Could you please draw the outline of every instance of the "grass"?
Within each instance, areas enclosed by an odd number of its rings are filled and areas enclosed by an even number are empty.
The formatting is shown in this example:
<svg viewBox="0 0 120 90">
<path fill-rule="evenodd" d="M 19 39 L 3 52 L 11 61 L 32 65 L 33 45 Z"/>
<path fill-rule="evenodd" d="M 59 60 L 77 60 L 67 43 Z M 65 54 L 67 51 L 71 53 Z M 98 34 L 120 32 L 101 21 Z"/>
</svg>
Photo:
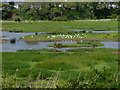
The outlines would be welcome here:
<svg viewBox="0 0 120 90">
<path fill-rule="evenodd" d="M 60 48 L 69 47 L 93 47 L 104 46 L 104 44 L 97 42 L 92 42 L 88 41 L 90 42 L 84 42 L 70 43 L 63 44 L 61 43 L 56 43 L 48 45 L 50 47 Z"/>
<path fill-rule="evenodd" d="M 31 35 L 20 38 L 23 40 L 30 41 L 58 41 L 66 40 L 70 41 L 68 40 L 78 41 L 83 40 L 87 40 L 91 41 L 91 40 L 106 41 L 118 41 L 119 34 L 117 33 L 108 33 L 110 34 L 102 33 L 81 33 L 77 32 L 79 33 L 74 33 L 68 34 L 70 33 L 66 33 L 62 34 L 64 33 L 60 34 L 49 34 L 35 35 Z M 60 36 L 61 35 L 63 36 Z"/>
<path fill-rule="evenodd" d="M 90 49 L 80 48 L 82 49 L 67 50 L 69 51 L 65 53 L 61 52 L 58 53 L 54 52 L 56 50 L 49 50 L 45 49 L 41 50 L 21 50 L 17 52 L 4 52 L 3 55 L 3 59 L 2 63 L 3 67 L 3 80 L 7 83 L 3 86 L 8 88 L 12 82 L 5 80 L 12 80 L 12 76 L 13 78 L 16 74 L 17 81 L 14 81 L 16 82 L 25 83 L 23 82 L 29 81 L 29 84 L 32 83 L 32 86 L 36 88 L 35 83 L 44 82 L 43 86 L 45 87 L 49 86 L 50 83 L 49 80 L 53 80 L 51 81 L 52 85 L 49 87 L 54 87 L 54 83 L 55 85 L 55 87 L 71 87 L 73 88 L 78 86 L 80 87 L 84 87 L 86 81 L 86 84 L 88 79 L 90 84 L 91 85 L 86 85 L 89 87 L 98 87 L 102 86 L 107 87 L 117 87 L 116 83 L 112 77 L 113 74 L 114 76 L 117 72 L 117 68 L 118 69 L 117 65 L 118 61 L 118 54 L 111 52 L 118 51 L 117 49 L 113 49 L 95 48 L 88 48 Z M 92 78 L 95 77 L 96 73 L 99 74 L 103 75 L 98 78 L 100 79 L 96 79 L 95 86 L 92 86 Z M 81 85 L 77 84 L 77 80 L 79 80 L 81 81 Z M 108 70 L 106 71 L 101 71 L 104 67 Z M 109 76 L 107 75 L 111 75 L 109 78 L 105 78 Z M 59 78 L 59 81 L 56 81 L 57 79 L 55 78 Z M 113 81 L 109 83 L 109 79 Z M 16 88 L 16 84 L 14 83 L 13 84 Z M 102 83 L 100 82 L 104 82 L 104 86 Z M 7 84 L 9 86 L 4 86 Z M 79 72 L 80 74 L 80 79 L 79 76 Z M 116 85 L 116 86 L 112 86 L 112 85 Z M 54 82 L 55 80 L 55 83 L 52 82 Z"/>
<path fill-rule="evenodd" d="M 112 21 L 114 20 L 108 21 L 86 21 L 82 20 L 84 21 L 73 21 L 61 22 L 49 21 L 33 22 L 32 23 L 28 22 L 4 22 L 3 20 L 2 25 L 2 30 L 7 31 L 14 31 L 29 32 L 66 32 L 66 30 L 70 31 L 71 30 L 77 30 L 75 29 L 80 30 L 104 30 L 113 31 L 117 31 L 118 29 L 118 21 Z"/>
</svg>

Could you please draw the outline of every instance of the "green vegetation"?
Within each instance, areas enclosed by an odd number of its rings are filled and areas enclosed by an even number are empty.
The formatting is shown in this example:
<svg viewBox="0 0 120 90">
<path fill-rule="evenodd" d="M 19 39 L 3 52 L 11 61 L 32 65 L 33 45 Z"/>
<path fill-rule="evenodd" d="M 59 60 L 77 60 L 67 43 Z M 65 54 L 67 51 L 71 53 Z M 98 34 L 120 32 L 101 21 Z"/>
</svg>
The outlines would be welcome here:
<svg viewBox="0 0 120 90">
<path fill-rule="evenodd" d="M 113 31 L 117 31 L 118 29 L 118 22 L 116 21 L 111 21 L 107 20 L 109 21 L 75 21 L 63 22 L 47 21 L 31 22 L 4 22 L 3 20 L 2 25 L 2 30 L 7 31 L 16 32 L 14 31 L 27 32 L 64 32 L 74 30 L 104 30 Z"/>
<path fill-rule="evenodd" d="M 2 19 L 5 20 L 14 20 L 19 22 L 21 18 L 21 20 L 28 20 L 32 21 L 39 20 L 56 20 L 60 21 L 69 20 L 75 20 L 92 19 L 116 19 L 117 15 L 119 15 L 120 13 L 119 14 L 120 7 L 119 9 L 120 3 L 116 2 L 112 2 L 112 5 L 116 6 L 112 8 L 111 3 L 107 2 L 103 3 L 105 2 L 98 3 L 100 2 L 24 2 L 20 2 L 23 4 L 19 4 L 17 9 L 16 7 L 15 9 L 14 4 L 16 3 L 12 2 L 7 3 L 9 4 L 3 3 L 1 4 L 2 8 Z M 66 17 L 65 19 L 61 19 L 64 17 Z"/>
<path fill-rule="evenodd" d="M 78 42 L 76 43 L 68 43 L 64 44 L 60 43 L 56 43 L 48 45 L 50 47 L 60 48 L 71 47 L 94 47 L 103 46 L 104 44 L 97 42 Z"/>
<path fill-rule="evenodd" d="M 83 40 L 98 41 L 118 41 L 118 36 L 119 38 L 118 34 L 119 35 L 118 33 L 108 33 L 110 34 L 102 33 L 81 33 L 77 32 L 79 33 L 69 32 L 68 33 L 54 34 L 49 34 L 35 35 L 31 35 L 20 38 L 23 40 L 30 41 L 59 41 L 66 40 L 71 41 L 69 40 L 78 41 Z"/>
<path fill-rule="evenodd" d="M 92 88 L 117 88 L 118 86 L 117 69 L 118 69 L 117 65 L 118 61 L 118 54 L 112 52 L 118 51 L 117 49 L 113 49 L 93 48 L 88 48 L 90 49 L 80 48 L 82 49 L 69 50 L 65 53 L 61 52 L 57 53 L 56 50 L 42 49 L 44 50 L 21 50 L 17 52 L 4 52 L 3 55 L 3 59 L 2 63 L 3 69 L 3 79 L 4 85 L 3 83 L 3 88 L 27 88 L 25 87 L 35 88 L 39 87 L 44 88 Z"/>
<path fill-rule="evenodd" d="M 114 2 L 111 3 L 107 2 L 67 2 L 25 2 L 18 3 L 15 5 L 19 4 L 17 9 L 14 7 L 15 3 L 11 1 L 12 2 L 4 3 L 4 2 L 0 4 L 0 7 L 2 7 L 2 27 L 1 25 L 3 31 L 16 32 L 18 33 L 23 32 L 33 32 L 36 34 L 23 37 L 21 37 L 21 40 L 32 41 L 62 41 L 66 40 L 70 41 L 82 41 L 75 43 L 69 43 L 63 44 L 59 43 L 55 43 L 52 45 L 47 45 L 50 46 L 59 48 L 66 47 L 92 47 L 103 46 L 103 44 L 96 41 L 118 41 L 119 34 L 115 33 L 92 33 L 91 31 L 97 30 L 108 31 L 118 31 L 118 23 L 119 19 L 118 15 L 120 14 L 120 3 Z M 2 52 L 2 69 L 3 71 L 2 76 L 2 80 L 0 77 L 0 88 L 1 86 L 1 82 L 3 83 L 2 86 L 4 88 L 59 88 L 74 88 L 72 89 L 79 88 L 118 88 L 118 55 L 119 53 L 117 49 L 93 48 L 82 48 L 78 49 L 67 50 L 67 52 L 63 52 L 59 50 L 53 49 L 31 50 L 20 50 L 16 52 Z M 15 38 L 9 41 L 15 44 Z M 5 40 L 0 40 L 0 43 L 5 43 Z M 74 30 L 84 30 L 78 32 Z M 41 34 L 37 33 L 39 32 L 44 32 Z M 87 34 L 86 31 L 90 31 Z M 88 42 L 81 42 L 86 41 Z"/>
</svg>

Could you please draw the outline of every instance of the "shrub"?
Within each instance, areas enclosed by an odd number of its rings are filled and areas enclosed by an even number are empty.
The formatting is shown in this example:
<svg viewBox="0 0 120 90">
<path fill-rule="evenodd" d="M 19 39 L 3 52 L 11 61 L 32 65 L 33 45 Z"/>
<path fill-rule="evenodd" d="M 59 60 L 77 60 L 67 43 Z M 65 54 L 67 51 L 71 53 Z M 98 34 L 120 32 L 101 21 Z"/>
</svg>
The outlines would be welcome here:
<svg viewBox="0 0 120 90">
<path fill-rule="evenodd" d="M 66 17 L 55 17 L 51 20 L 56 21 L 68 21 L 68 18 Z"/>
<path fill-rule="evenodd" d="M 107 17 L 111 19 L 116 19 L 117 15 L 118 14 L 113 14 L 110 16 Z"/>
<path fill-rule="evenodd" d="M 120 21 L 120 15 L 118 15 L 117 18 L 118 21 Z"/>
<path fill-rule="evenodd" d="M 36 19 L 35 17 L 32 17 L 28 20 L 33 21 L 37 20 Z"/>
<path fill-rule="evenodd" d="M 22 20 L 18 17 L 17 16 L 14 20 L 14 21 L 19 22 Z"/>
<path fill-rule="evenodd" d="M 10 42 L 11 43 L 16 43 L 16 40 L 15 39 L 11 39 Z"/>
</svg>

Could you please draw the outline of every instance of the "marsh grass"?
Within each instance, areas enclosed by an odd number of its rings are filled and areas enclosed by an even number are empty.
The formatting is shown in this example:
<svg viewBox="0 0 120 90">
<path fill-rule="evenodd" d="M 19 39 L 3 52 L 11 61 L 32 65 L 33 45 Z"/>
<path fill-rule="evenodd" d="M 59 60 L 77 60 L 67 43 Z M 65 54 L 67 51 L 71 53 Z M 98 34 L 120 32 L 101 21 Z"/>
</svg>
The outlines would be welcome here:
<svg viewBox="0 0 120 90">
<path fill-rule="evenodd" d="M 50 47 L 59 48 L 72 47 L 93 47 L 104 46 L 104 44 L 97 42 L 93 41 L 89 42 L 91 41 L 87 42 L 83 42 L 71 43 L 64 43 L 66 44 L 60 43 L 56 43 L 48 45 Z"/>
<path fill-rule="evenodd" d="M 68 38 L 64 37 L 58 37 L 56 36 L 60 34 L 49 34 L 35 35 L 31 35 L 25 36 L 24 38 L 20 38 L 23 40 L 28 41 L 62 41 L 66 40 L 71 41 L 71 40 L 76 41 L 84 40 L 89 41 L 87 40 L 92 41 L 118 41 L 119 36 L 120 37 L 118 33 L 108 33 L 110 34 L 104 33 L 85 33 L 87 34 L 83 33 L 78 33 L 80 32 L 74 33 L 73 32 L 70 34 L 63 34 L 66 35 L 72 36 L 72 38 L 68 37 L 70 38 L 66 37 Z M 51 36 L 54 35 L 57 37 L 51 37 L 47 38 L 47 36 Z M 79 37 L 73 37 L 77 34 L 79 34 Z M 83 34 L 85 35 L 82 35 Z M 81 37 L 83 38 L 80 38 Z"/>
<path fill-rule="evenodd" d="M 103 68 L 99 71 L 96 69 L 91 69 L 91 71 L 89 72 L 66 72 L 66 74 L 64 73 L 65 74 L 60 73 L 60 69 L 58 70 L 56 74 L 51 74 L 50 78 L 45 79 L 43 78 L 40 79 L 41 72 L 39 72 L 39 74 L 37 78 L 36 79 L 32 79 L 30 74 L 28 78 L 23 80 L 22 78 L 17 77 L 17 73 L 16 73 L 11 77 L 7 77 L 3 79 L 3 88 L 29 88 L 27 87 L 32 88 L 102 88 L 100 87 L 105 88 L 118 88 L 118 74 L 116 73 L 111 72 L 110 69 L 108 69 L 104 67 L 105 68 Z M 74 78 L 75 79 L 71 78 L 71 76 L 73 77 L 74 74 Z M 65 77 L 64 78 L 66 79 L 63 79 L 63 76 L 67 76 Z"/>
<path fill-rule="evenodd" d="M 69 51 L 65 53 L 64 52 L 56 53 L 51 51 L 55 51 L 53 50 L 46 50 L 48 49 L 40 50 L 21 50 L 17 52 L 13 53 L 14 52 L 4 52 L 3 55 L 3 63 L 2 61 L 3 69 L 3 88 L 10 88 L 8 87 L 17 88 L 17 87 L 24 88 L 22 87 L 27 88 L 27 87 L 34 88 L 38 87 L 38 88 L 42 87 L 43 88 L 49 87 L 50 88 L 61 88 L 59 87 L 65 88 L 63 87 L 70 88 L 77 88 L 75 87 L 82 88 L 88 88 L 101 87 L 106 88 L 110 87 L 112 88 L 116 88 L 118 83 L 117 80 L 117 72 L 118 66 L 117 68 L 118 58 L 118 54 L 114 53 L 111 52 L 116 51 L 117 51 L 117 49 L 113 49 L 95 48 L 88 48 L 90 49 L 84 48 L 80 48 L 82 49 L 67 50 Z M 90 52 L 91 53 L 86 53 L 86 52 Z M 69 52 L 74 52 L 72 53 Z"/>
<path fill-rule="evenodd" d="M 43 21 L 39 22 L 35 22 L 31 23 L 27 22 L 18 22 L 20 23 L 16 22 L 2 22 L 2 26 L 4 29 L 5 30 L 10 31 L 14 31 L 16 30 L 26 32 L 49 32 L 47 31 L 52 32 L 57 32 L 61 31 L 64 32 L 66 30 L 76 29 L 85 30 L 118 30 L 118 22 L 116 21 L 74 21 L 62 22 L 46 21 Z"/>
</svg>

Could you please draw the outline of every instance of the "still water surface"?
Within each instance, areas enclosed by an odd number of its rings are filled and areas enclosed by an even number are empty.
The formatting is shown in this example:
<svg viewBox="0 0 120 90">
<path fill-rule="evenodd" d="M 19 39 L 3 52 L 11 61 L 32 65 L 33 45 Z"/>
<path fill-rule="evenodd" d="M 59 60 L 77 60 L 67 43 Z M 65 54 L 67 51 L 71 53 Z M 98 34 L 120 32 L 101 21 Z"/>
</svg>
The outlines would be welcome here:
<svg viewBox="0 0 120 90">
<path fill-rule="evenodd" d="M 33 35 L 36 33 L 13 33 L 2 31 L 1 30 L 0 34 L 7 36 L 5 37 L 1 37 L 1 39 L 9 40 L 8 41 L 7 43 L 0 44 L 1 48 L 2 46 L 2 50 L 0 50 L 1 51 L 15 51 L 20 50 L 24 50 L 28 49 L 26 50 L 33 49 L 54 49 L 53 47 L 49 47 L 46 45 L 53 44 L 55 43 L 53 42 L 43 42 L 37 41 L 31 42 L 29 41 L 19 40 L 19 38 L 25 36 L 29 35 Z M 118 49 L 118 44 L 120 44 L 120 42 L 114 41 L 99 41 L 104 44 L 104 46 L 96 47 L 99 48 L 111 48 Z M 71 48 L 55 48 L 58 50 L 62 50 L 64 52 L 69 49 L 73 49 L 84 48 L 92 48 L 90 47 L 71 47 L 73 48 L 69 47 Z M 17 39 L 16 43 L 13 44 L 9 42 L 10 38 L 11 40 L 12 38 L 16 38 Z M 76 41 L 62 41 L 60 42 L 55 42 L 58 43 L 76 43 Z M 39 34 L 42 33 L 44 32 L 39 32 Z"/>
</svg>

